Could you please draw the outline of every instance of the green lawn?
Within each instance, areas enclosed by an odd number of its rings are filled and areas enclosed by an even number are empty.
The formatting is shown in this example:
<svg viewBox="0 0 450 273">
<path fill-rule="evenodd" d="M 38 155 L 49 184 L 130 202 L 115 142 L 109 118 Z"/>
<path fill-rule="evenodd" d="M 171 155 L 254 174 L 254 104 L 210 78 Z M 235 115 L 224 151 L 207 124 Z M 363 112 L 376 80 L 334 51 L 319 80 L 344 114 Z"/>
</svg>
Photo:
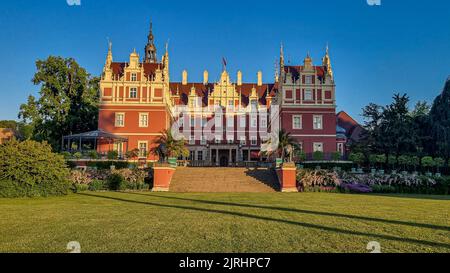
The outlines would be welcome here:
<svg viewBox="0 0 450 273">
<path fill-rule="evenodd" d="M 212 194 L 130 193 L 89 193 L 42 199 L 0 199 L 0 252 L 64 252 L 69 241 L 79 241 L 83 252 L 367 252 L 366 246 L 369 241 L 379 241 L 383 252 L 450 252 L 450 198 L 439 196 L 384 196 L 316 193 Z"/>
</svg>

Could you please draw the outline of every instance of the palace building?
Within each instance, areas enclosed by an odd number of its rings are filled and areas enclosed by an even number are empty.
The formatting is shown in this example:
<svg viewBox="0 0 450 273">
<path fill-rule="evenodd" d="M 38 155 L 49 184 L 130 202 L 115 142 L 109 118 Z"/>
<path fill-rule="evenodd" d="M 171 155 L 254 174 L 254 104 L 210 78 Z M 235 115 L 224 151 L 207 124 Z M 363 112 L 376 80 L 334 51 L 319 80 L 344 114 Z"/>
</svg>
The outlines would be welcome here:
<svg viewBox="0 0 450 273">
<path fill-rule="evenodd" d="M 97 151 L 104 152 L 114 148 L 121 156 L 128 150 L 139 149 L 139 157 L 152 161 L 157 160 L 156 156 L 149 153 L 156 139 L 166 130 L 176 128 L 187 140 L 191 161 L 214 165 L 227 166 L 242 162 L 263 160 L 261 148 L 271 133 L 284 129 L 297 139 L 305 153 L 310 157 L 314 151 L 322 151 L 327 158 L 337 151 L 344 155 L 346 140 L 345 130 L 336 124 L 336 98 L 334 77 L 328 47 L 320 65 L 314 65 L 309 53 L 301 65 L 286 65 L 284 61 L 284 50 L 281 46 L 279 66 L 272 83 L 263 83 L 262 71 L 256 72 L 256 82 L 245 82 L 241 71 L 237 71 L 233 82 L 225 64 L 218 81 L 210 81 L 209 73 L 205 69 L 202 82 L 189 82 L 188 71 L 182 71 L 182 82 L 170 81 L 169 55 L 167 46 L 159 61 L 151 27 L 142 60 L 136 51 L 132 52 L 126 62 L 117 62 L 113 60 L 112 44 L 110 42 L 107 56 L 100 83 L 101 95 L 99 114 L 99 131 L 120 136 L 124 141 L 99 140 Z"/>
</svg>

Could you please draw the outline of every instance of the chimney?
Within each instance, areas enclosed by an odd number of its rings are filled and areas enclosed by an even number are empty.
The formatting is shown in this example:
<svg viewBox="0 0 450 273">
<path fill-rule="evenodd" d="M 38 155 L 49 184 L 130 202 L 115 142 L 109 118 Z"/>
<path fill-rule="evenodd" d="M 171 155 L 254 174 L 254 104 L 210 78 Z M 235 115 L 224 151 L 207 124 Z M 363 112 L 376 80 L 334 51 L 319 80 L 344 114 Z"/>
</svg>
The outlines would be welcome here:
<svg viewBox="0 0 450 273">
<path fill-rule="evenodd" d="M 262 86 L 263 82 L 262 81 L 262 72 L 260 71 L 258 71 L 257 76 L 257 84 L 258 86 Z"/>
<path fill-rule="evenodd" d="M 239 71 L 237 73 L 237 85 L 240 86 L 242 85 L 242 73 L 243 72 Z"/>
<path fill-rule="evenodd" d="M 205 70 L 203 74 L 203 84 L 206 85 L 208 84 L 208 80 L 209 74 L 207 70 Z"/>
<path fill-rule="evenodd" d="M 188 72 L 185 70 L 183 70 L 182 75 L 182 85 L 187 85 L 188 79 Z"/>
</svg>

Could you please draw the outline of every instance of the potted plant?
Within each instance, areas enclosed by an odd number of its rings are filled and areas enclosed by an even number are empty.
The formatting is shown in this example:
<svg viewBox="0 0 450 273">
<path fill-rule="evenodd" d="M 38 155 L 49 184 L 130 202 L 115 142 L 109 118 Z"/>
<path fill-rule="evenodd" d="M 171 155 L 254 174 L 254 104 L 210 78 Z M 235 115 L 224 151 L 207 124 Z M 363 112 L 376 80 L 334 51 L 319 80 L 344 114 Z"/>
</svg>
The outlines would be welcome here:
<svg viewBox="0 0 450 273">
<path fill-rule="evenodd" d="M 427 176 L 431 177 L 432 175 L 430 171 L 430 168 L 434 166 L 434 162 L 433 158 L 429 156 L 426 156 L 422 158 L 421 162 L 423 167 L 427 169 L 426 176 Z"/>
<path fill-rule="evenodd" d="M 408 163 L 410 160 L 409 156 L 403 155 L 402 155 L 398 157 L 398 163 L 402 168 L 402 175 L 406 175 L 409 173 L 406 171 Z"/>
<path fill-rule="evenodd" d="M 297 158 L 300 163 L 302 163 L 306 161 L 307 157 L 305 152 L 300 150 L 297 153 Z M 298 167 L 301 169 L 305 168 L 304 167 L 303 164 L 300 164 Z"/>
<path fill-rule="evenodd" d="M 438 177 L 442 176 L 441 175 L 440 170 L 440 168 L 444 167 L 445 163 L 445 160 L 443 158 L 439 157 L 434 159 L 434 164 L 436 168 L 437 172 L 435 175 Z"/>
<path fill-rule="evenodd" d="M 410 165 L 414 170 L 413 174 L 418 176 L 417 167 L 420 166 L 420 158 L 417 156 L 412 156 L 409 163 Z"/>
<path fill-rule="evenodd" d="M 349 158 L 353 163 L 357 165 L 358 169 L 352 168 L 352 172 L 355 173 L 362 173 L 361 164 L 364 163 L 364 154 L 359 152 L 357 153 L 351 153 L 349 157 Z"/>
<path fill-rule="evenodd" d="M 286 132 L 283 128 L 278 133 L 278 145 L 275 150 L 271 153 L 276 153 L 278 157 L 276 159 L 276 163 L 277 167 L 281 167 L 279 166 L 284 162 L 292 162 L 293 160 L 294 155 L 295 151 L 301 151 L 301 149 L 296 140 L 296 139 L 291 136 L 291 133 Z M 269 146 L 272 142 L 272 141 L 271 137 L 263 144 Z"/>
<path fill-rule="evenodd" d="M 154 143 L 155 145 L 153 149 L 151 150 L 153 154 L 159 157 L 160 163 L 168 162 L 171 167 L 177 167 L 177 160 L 179 156 L 188 157 L 189 155 L 189 151 L 186 147 L 186 142 L 184 138 L 178 139 L 173 136 L 171 130 L 164 130 L 161 135 Z"/>
<path fill-rule="evenodd" d="M 385 164 L 387 159 L 385 154 L 381 154 L 376 156 L 376 160 L 377 164 L 379 164 L 380 169 L 379 173 L 381 174 L 379 175 L 384 175 L 385 172 L 383 168 L 383 164 Z"/>
<path fill-rule="evenodd" d="M 339 161 L 341 158 L 341 153 L 338 151 L 334 152 L 332 154 L 332 160 L 335 161 Z"/>
<path fill-rule="evenodd" d="M 377 155 L 373 154 L 372 154 L 370 155 L 369 156 L 369 163 L 371 167 L 371 175 L 375 176 L 374 175 L 376 174 L 376 170 L 375 166 L 377 163 Z"/>
<path fill-rule="evenodd" d="M 397 170 L 395 168 L 395 164 L 397 163 L 397 159 L 396 156 L 392 155 L 389 155 L 387 159 L 388 160 L 388 164 L 390 165 L 392 170 L 392 174 L 397 174 Z"/>
</svg>

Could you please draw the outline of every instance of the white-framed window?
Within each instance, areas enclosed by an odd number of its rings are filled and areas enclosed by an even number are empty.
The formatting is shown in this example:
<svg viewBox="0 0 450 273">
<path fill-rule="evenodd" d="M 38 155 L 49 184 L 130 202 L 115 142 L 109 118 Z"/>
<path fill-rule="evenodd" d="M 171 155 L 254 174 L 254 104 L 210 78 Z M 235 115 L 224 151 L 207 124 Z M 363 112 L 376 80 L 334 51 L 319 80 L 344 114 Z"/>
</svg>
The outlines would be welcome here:
<svg viewBox="0 0 450 273">
<path fill-rule="evenodd" d="M 149 114 L 147 113 L 140 113 L 139 116 L 139 127 L 148 127 L 148 122 Z"/>
<path fill-rule="evenodd" d="M 260 121 L 260 128 L 267 128 L 267 117 L 265 116 L 261 116 Z"/>
<path fill-rule="evenodd" d="M 313 91 L 310 89 L 306 89 L 305 92 L 305 96 L 304 94 L 305 100 L 306 101 L 312 101 L 313 99 Z"/>
<path fill-rule="evenodd" d="M 298 144 L 299 150 L 303 152 L 304 151 L 303 146 L 303 142 L 298 142 Z"/>
<path fill-rule="evenodd" d="M 233 108 L 234 106 L 234 100 L 228 100 L 228 106 L 229 108 Z"/>
<path fill-rule="evenodd" d="M 199 161 L 203 161 L 203 151 L 197 151 L 197 160 Z"/>
<path fill-rule="evenodd" d="M 201 138 L 201 145 L 206 145 L 207 144 L 207 140 L 206 136 L 202 135 Z"/>
<path fill-rule="evenodd" d="M 178 123 L 180 128 L 184 127 L 184 115 L 181 114 L 178 120 Z"/>
<path fill-rule="evenodd" d="M 191 145 L 195 145 L 195 137 L 191 135 L 190 137 L 189 135 L 189 144 Z"/>
<path fill-rule="evenodd" d="M 313 129 L 315 130 L 319 130 L 323 129 L 323 116 L 321 115 L 314 115 L 313 118 Z"/>
<path fill-rule="evenodd" d="M 312 77 L 314 76 L 308 75 L 306 76 L 305 77 L 305 84 L 312 84 Z"/>
<path fill-rule="evenodd" d="M 190 125 L 191 127 L 195 127 L 195 116 L 191 116 L 190 119 Z"/>
<path fill-rule="evenodd" d="M 131 76 L 131 81 L 137 81 L 137 74 L 136 73 L 132 73 Z"/>
<path fill-rule="evenodd" d="M 342 157 L 344 154 L 344 144 L 342 143 L 338 143 L 337 146 L 337 150 L 340 154 Z"/>
<path fill-rule="evenodd" d="M 207 125 L 207 117 L 202 117 L 202 127 L 206 127 Z"/>
<path fill-rule="evenodd" d="M 250 124 L 252 128 L 256 128 L 257 126 L 257 118 L 256 116 L 252 116 L 251 119 L 251 120 Z"/>
<path fill-rule="evenodd" d="M 234 127 L 234 116 L 227 116 L 227 127 Z"/>
<path fill-rule="evenodd" d="M 218 135 L 216 136 L 215 137 L 215 142 L 216 144 L 220 144 L 222 141 L 222 136 Z"/>
<path fill-rule="evenodd" d="M 125 125 L 125 113 L 115 113 L 115 127 L 124 127 Z"/>
<path fill-rule="evenodd" d="M 252 99 L 251 102 L 251 106 L 256 108 L 258 105 L 258 101 L 256 99 Z"/>
<path fill-rule="evenodd" d="M 195 157 L 195 151 L 189 151 L 189 159 L 190 161 L 194 161 Z"/>
<path fill-rule="evenodd" d="M 246 137 L 245 136 L 241 136 L 240 139 L 240 144 L 242 145 L 246 145 Z"/>
<path fill-rule="evenodd" d="M 293 115 L 292 128 L 295 129 L 302 129 L 302 116 L 300 115 Z"/>
<path fill-rule="evenodd" d="M 323 143 L 316 142 L 314 143 L 313 144 L 313 152 L 323 152 Z"/>
<path fill-rule="evenodd" d="M 253 136 L 249 139 L 251 140 L 251 144 L 252 146 L 256 146 L 257 144 L 257 137 L 255 136 Z"/>
<path fill-rule="evenodd" d="M 215 127 L 222 127 L 222 115 L 216 115 L 215 118 Z"/>
<path fill-rule="evenodd" d="M 143 158 L 147 156 L 148 142 L 146 141 L 138 141 L 139 157 Z"/>
<path fill-rule="evenodd" d="M 233 144 L 234 142 L 234 137 L 232 136 L 228 136 L 227 139 L 228 144 Z"/>
<path fill-rule="evenodd" d="M 240 119 L 240 126 L 241 128 L 245 128 L 246 126 L 246 117 L 247 116 L 244 115 L 240 116 L 239 121 Z"/>
<path fill-rule="evenodd" d="M 137 89 L 136 87 L 132 87 L 130 88 L 129 97 L 132 98 L 137 98 Z"/>
</svg>

